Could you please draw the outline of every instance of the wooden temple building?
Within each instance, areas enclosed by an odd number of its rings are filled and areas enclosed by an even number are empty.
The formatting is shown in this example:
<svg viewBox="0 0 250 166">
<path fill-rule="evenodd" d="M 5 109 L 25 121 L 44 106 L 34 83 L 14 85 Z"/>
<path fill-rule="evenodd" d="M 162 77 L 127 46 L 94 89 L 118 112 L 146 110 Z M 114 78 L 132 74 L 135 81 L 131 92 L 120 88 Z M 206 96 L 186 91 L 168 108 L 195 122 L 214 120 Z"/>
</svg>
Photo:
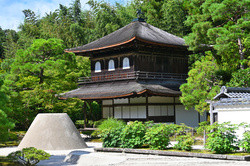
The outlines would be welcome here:
<svg viewBox="0 0 250 166">
<path fill-rule="evenodd" d="M 100 101 L 102 105 L 103 118 L 113 117 L 127 121 L 139 120 L 143 121 L 152 120 L 155 122 L 174 123 L 178 124 L 183 123 L 190 126 L 197 126 L 200 121 L 206 120 L 206 116 L 201 116 L 196 110 L 186 110 L 179 100 L 181 93 L 179 89 L 180 85 L 186 81 L 188 70 L 188 55 L 192 52 L 189 52 L 185 44 L 184 39 L 166 32 L 147 23 L 140 18 L 133 21 L 126 26 L 110 34 L 88 44 L 74 48 L 64 50 L 67 52 L 72 52 L 79 56 L 85 56 L 90 58 L 91 64 L 91 76 L 86 78 L 79 78 L 79 88 L 62 94 L 61 99 L 74 98 L 78 98 L 87 101 Z"/>
</svg>

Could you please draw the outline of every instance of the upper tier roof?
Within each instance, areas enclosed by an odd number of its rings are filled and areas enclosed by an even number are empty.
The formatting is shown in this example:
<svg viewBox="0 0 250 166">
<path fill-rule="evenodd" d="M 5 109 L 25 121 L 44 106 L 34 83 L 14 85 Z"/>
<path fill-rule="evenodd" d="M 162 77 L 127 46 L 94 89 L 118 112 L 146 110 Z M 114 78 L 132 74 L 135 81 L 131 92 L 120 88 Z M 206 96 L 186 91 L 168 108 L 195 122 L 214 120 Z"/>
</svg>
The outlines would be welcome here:
<svg viewBox="0 0 250 166">
<path fill-rule="evenodd" d="M 181 38 L 177 36 L 171 34 L 153 26 L 145 22 L 135 21 L 134 21 L 122 28 L 110 34 L 92 42 L 85 45 L 65 50 L 67 52 L 79 53 L 84 52 L 89 52 L 91 51 L 105 49 L 122 45 L 130 42 L 136 39 L 141 41 L 146 42 L 153 44 L 158 44 L 173 47 L 186 47 L 184 39 Z"/>
</svg>

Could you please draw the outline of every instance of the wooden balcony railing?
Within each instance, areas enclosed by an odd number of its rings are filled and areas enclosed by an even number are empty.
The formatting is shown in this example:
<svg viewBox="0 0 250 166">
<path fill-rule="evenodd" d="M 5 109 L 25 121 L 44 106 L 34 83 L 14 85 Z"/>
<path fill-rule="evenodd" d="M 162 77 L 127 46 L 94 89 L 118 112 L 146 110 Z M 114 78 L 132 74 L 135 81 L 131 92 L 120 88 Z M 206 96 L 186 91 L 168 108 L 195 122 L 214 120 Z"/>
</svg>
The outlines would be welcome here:
<svg viewBox="0 0 250 166">
<path fill-rule="evenodd" d="M 183 81 L 187 78 L 187 74 L 170 73 L 166 73 L 148 72 L 140 71 L 136 71 L 134 72 L 119 73 L 111 74 L 107 74 L 94 76 L 88 77 L 81 77 L 78 79 L 78 83 L 80 84 L 89 83 L 100 82 L 104 82 L 118 80 L 125 80 L 134 79 L 149 80 L 147 79 L 154 80 L 183 80 Z"/>
</svg>

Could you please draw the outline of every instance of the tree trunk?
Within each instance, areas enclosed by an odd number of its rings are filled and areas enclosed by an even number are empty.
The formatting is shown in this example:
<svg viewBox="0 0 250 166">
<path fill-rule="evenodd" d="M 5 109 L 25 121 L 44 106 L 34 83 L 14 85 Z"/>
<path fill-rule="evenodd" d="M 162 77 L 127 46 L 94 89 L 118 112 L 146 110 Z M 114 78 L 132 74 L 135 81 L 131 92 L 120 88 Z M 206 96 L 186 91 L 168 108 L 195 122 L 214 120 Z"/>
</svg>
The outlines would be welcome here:
<svg viewBox="0 0 250 166">
<path fill-rule="evenodd" d="M 41 70 L 39 74 L 39 78 L 40 78 L 39 84 L 42 84 L 44 80 L 44 74 L 43 76 L 44 70 L 42 67 Z"/>
<path fill-rule="evenodd" d="M 239 48 L 240 60 L 243 61 L 244 59 L 244 54 L 243 50 L 244 48 L 241 42 L 241 40 L 242 39 L 238 38 L 238 44 Z M 240 63 L 240 67 L 241 69 L 245 69 L 245 67 L 243 63 Z"/>
</svg>

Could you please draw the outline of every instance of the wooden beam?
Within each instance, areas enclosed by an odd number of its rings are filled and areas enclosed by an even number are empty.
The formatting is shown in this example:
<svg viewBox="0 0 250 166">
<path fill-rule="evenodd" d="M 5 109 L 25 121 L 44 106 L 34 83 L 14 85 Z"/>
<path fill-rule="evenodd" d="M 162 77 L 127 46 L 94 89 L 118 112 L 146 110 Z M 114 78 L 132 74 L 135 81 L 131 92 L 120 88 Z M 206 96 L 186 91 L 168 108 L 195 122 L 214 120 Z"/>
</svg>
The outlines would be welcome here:
<svg viewBox="0 0 250 166">
<path fill-rule="evenodd" d="M 121 104 L 114 104 L 114 106 L 146 106 L 146 103 L 135 103 L 127 104 L 123 103 Z M 149 107 L 151 105 L 183 105 L 180 103 L 148 103 Z M 103 105 L 103 107 L 112 107 L 112 105 Z"/>
</svg>

